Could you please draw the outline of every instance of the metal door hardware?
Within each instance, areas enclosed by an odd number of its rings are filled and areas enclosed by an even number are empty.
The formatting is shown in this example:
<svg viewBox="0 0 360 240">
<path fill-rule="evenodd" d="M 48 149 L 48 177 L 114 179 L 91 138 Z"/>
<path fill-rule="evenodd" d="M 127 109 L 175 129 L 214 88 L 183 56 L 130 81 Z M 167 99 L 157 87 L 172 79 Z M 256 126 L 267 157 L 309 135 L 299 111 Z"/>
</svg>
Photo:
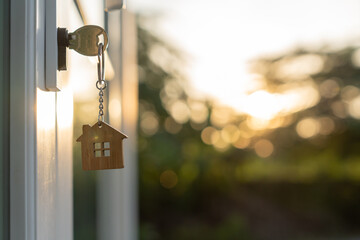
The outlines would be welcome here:
<svg viewBox="0 0 360 240">
<path fill-rule="evenodd" d="M 106 33 L 104 29 L 98 26 L 94 25 L 87 25 L 78 29 L 72 33 L 68 33 L 68 30 L 65 28 L 58 28 L 57 32 L 58 50 L 58 69 L 59 71 L 67 69 L 66 64 L 66 48 L 72 49 L 83 55 L 90 56 L 98 56 L 98 50 L 99 42 L 102 42 L 104 47 L 104 52 L 108 46 L 108 38 Z M 104 39 L 99 39 L 102 37 Z"/>
</svg>

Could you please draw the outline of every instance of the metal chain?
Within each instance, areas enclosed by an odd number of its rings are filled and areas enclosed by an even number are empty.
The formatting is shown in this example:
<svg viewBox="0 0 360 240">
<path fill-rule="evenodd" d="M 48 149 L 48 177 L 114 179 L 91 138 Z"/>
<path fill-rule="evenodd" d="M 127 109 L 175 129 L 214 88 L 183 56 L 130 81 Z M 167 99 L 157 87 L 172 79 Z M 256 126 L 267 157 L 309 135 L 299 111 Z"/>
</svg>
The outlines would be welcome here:
<svg viewBox="0 0 360 240">
<path fill-rule="evenodd" d="M 102 43 L 100 43 L 98 49 L 98 65 L 97 63 L 98 69 L 98 79 L 96 83 L 96 86 L 99 91 L 99 106 L 98 121 L 98 125 L 101 126 L 101 122 L 103 122 L 104 116 L 103 118 L 104 113 L 103 108 L 104 108 L 103 103 L 104 100 L 103 99 L 104 91 L 102 90 L 106 89 L 107 85 L 107 84 L 104 78 L 105 73 L 104 60 L 104 48 Z"/>
</svg>

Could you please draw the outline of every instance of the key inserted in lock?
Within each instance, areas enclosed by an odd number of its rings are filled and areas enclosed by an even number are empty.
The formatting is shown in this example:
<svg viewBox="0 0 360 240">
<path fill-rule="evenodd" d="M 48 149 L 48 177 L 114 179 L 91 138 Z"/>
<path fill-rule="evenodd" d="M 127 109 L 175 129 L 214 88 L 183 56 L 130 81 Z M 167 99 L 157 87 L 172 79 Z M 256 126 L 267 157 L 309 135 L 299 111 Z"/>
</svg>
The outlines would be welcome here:
<svg viewBox="0 0 360 240">
<path fill-rule="evenodd" d="M 90 56 L 97 56 L 98 52 L 98 48 L 100 40 L 99 38 L 102 37 L 103 39 L 104 50 L 106 50 L 108 45 L 108 38 L 106 33 L 104 29 L 98 26 L 94 25 L 87 25 L 78 29 L 72 33 L 68 33 L 67 28 L 58 28 L 58 69 L 59 71 L 67 69 L 66 64 L 66 48 L 74 49 L 74 50 L 83 55 Z"/>
</svg>

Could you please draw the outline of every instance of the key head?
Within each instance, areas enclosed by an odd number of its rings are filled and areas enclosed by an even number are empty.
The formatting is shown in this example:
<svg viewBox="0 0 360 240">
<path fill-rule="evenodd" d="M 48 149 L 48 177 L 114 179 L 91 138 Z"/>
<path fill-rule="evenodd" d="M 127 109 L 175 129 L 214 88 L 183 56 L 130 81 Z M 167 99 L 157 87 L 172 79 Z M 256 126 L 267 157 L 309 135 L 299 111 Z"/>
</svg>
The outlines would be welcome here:
<svg viewBox="0 0 360 240">
<path fill-rule="evenodd" d="M 108 39 L 107 34 L 104 29 L 98 26 L 94 25 L 87 25 L 78 29 L 74 32 L 69 34 L 69 48 L 74 50 L 81 54 L 88 56 L 97 56 L 98 54 L 99 37 L 103 36 L 104 51 L 107 49 L 108 45 Z"/>
</svg>

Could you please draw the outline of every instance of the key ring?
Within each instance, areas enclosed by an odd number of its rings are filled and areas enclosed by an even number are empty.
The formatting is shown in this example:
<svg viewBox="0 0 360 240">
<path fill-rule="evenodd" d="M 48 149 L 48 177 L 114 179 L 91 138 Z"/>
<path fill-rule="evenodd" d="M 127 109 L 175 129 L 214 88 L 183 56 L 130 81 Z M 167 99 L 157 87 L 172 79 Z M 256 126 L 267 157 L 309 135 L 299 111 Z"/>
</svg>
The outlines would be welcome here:
<svg viewBox="0 0 360 240">
<path fill-rule="evenodd" d="M 105 63 L 104 56 L 104 47 L 102 43 L 100 43 L 98 47 L 98 65 L 97 63 L 98 71 L 98 81 L 104 81 L 105 77 L 105 68 L 104 61 Z"/>
<path fill-rule="evenodd" d="M 96 82 L 96 87 L 98 90 L 102 90 L 106 89 L 107 85 L 106 81 L 102 80 Z"/>
<path fill-rule="evenodd" d="M 102 43 L 100 43 L 98 47 L 98 61 L 97 65 L 98 69 L 98 79 L 96 83 L 96 87 L 99 91 L 99 107 L 98 122 L 98 126 L 101 127 L 101 123 L 103 120 L 104 119 L 103 114 L 104 114 L 103 109 L 104 108 L 103 103 L 103 94 L 104 94 L 103 90 L 107 87 L 107 82 L 106 84 L 105 78 L 104 51 L 104 47 Z"/>
</svg>

